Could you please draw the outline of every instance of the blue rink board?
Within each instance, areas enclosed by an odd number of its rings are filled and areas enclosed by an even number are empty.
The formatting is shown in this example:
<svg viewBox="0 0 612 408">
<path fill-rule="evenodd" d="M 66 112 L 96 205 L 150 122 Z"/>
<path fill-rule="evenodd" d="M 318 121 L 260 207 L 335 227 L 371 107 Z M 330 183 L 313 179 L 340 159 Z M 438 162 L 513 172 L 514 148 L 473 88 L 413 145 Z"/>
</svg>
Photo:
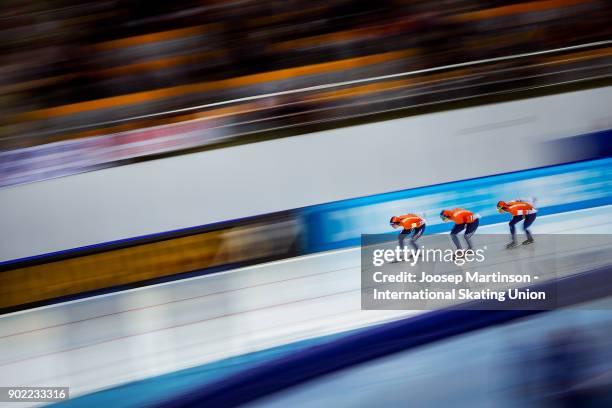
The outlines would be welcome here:
<svg viewBox="0 0 612 408">
<path fill-rule="evenodd" d="M 507 222 L 508 216 L 497 212 L 495 205 L 499 200 L 534 199 L 540 215 L 552 214 L 612 204 L 612 158 L 601 159 L 466 180 L 346 200 L 309 207 L 301 210 L 307 231 L 305 247 L 308 253 L 359 245 L 361 234 L 379 234 L 391 231 L 388 224 L 390 216 L 411 212 L 423 215 L 427 222 L 427 234 L 450 231 L 453 223 L 443 223 L 438 216 L 442 209 L 463 207 L 481 215 L 481 225 Z"/>
<path fill-rule="evenodd" d="M 316 347 L 365 329 L 359 329 L 305 340 L 247 354 L 226 359 L 138 381 L 133 382 L 88 394 L 52 405 L 53 407 L 72 408 L 106 407 L 119 408 L 133 408 L 150 406 L 164 400 L 187 393 L 193 389 L 242 371 L 250 369 L 264 363 L 290 354 L 294 352 Z"/>
</svg>

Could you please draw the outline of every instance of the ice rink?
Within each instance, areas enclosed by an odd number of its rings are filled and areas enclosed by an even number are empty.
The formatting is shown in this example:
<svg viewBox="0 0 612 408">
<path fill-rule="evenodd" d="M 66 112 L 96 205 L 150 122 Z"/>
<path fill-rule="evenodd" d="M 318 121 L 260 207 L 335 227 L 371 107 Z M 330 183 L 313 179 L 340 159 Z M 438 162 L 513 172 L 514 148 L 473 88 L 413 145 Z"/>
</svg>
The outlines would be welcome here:
<svg viewBox="0 0 612 408">
<path fill-rule="evenodd" d="M 0 385 L 69 386 L 73 397 L 116 385 L 298 341 L 346 331 L 407 316 L 419 312 L 409 311 L 361 311 L 360 306 L 360 254 L 358 246 L 268 263 L 234 270 L 99 296 L 0 316 Z M 564 233 L 599 234 L 612 232 L 612 205 L 539 217 L 532 229 L 534 233 Z M 507 223 L 480 227 L 478 233 L 507 233 Z"/>
</svg>

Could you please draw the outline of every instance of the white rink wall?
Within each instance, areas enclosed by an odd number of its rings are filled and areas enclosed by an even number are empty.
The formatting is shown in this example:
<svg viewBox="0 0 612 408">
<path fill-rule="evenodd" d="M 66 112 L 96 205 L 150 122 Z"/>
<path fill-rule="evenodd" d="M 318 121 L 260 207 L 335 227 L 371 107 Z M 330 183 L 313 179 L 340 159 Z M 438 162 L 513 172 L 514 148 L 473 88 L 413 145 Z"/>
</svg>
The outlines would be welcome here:
<svg viewBox="0 0 612 408">
<path fill-rule="evenodd" d="M 544 142 L 610 128 L 612 123 L 612 87 L 601 88 L 411 117 L 208 151 L 107 169 L 35 183 L 0 189 L 0 261 L 4 261 L 123 239 L 356 197 L 556 164 L 561 160 L 553 154 Z"/>
</svg>

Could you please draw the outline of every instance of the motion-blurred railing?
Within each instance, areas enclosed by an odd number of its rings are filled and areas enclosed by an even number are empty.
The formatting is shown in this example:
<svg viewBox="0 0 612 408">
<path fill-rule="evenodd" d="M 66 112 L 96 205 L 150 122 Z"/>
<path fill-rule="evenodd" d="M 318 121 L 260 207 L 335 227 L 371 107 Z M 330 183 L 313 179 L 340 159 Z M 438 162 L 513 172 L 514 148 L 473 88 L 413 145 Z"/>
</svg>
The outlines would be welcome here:
<svg viewBox="0 0 612 408">
<path fill-rule="evenodd" d="M 327 124 L 369 115 L 466 100 L 481 97 L 609 78 L 612 74 L 612 39 L 568 47 L 480 60 L 431 68 L 311 85 L 312 81 L 321 81 L 320 73 L 313 78 L 307 76 L 302 79 L 307 86 L 282 90 L 299 82 L 293 77 L 284 82 L 273 81 L 272 92 L 248 94 L 189 107 L 98 122 L 93 121 L 89 110 L 77 111 L 69 117 L 77 121 L 73 127 L 53 128 L 53 118 L 39 118 L 39 126 L 48 130 L 36 131 L 3 139 L 4 152 L 0 153 L 0 187 L 52 178 L 126 163 L 140 159 L 238 140 L 263 134 L 266 138 L 283 136 L 287 129 Z M 395 58 L 411 57 L 411 53 L 407 51 L 367 61 L 397 69 Z M 360 64 L 338 75 L 345 77 L 359 74 Z M 243 91 L 258 91 L 249 85 Z M 42 140 L 54 142 L 37 145 Z"/>
</svg>

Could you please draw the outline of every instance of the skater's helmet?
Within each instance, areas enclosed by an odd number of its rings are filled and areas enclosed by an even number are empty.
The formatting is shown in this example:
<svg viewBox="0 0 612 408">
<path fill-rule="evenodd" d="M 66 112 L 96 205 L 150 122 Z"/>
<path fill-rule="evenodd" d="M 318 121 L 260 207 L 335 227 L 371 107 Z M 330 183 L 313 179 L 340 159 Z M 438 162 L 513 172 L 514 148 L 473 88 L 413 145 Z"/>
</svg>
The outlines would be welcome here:
<svg viewBox="0 0 612 408">
<path fill-rule="evenodd" d="M 450 219 L 450 215 L 448 210 L 442 210 L 440 213 L 440 217 L 443 222 L 445 222 L 449 220 Z"/>
<path fill-rule="evenodd" d="M 393 216 L 390 220 L 390 224 L 391 226 L 396 225 L 400 223 L 399 217 Z"/>
<path fill-rule="evenodd" d="M 501 212 L 502 212 L 503 209 L 508 206 L 506 202 L 502 201 L 498 201 L 497 206 L 497 210 Z"/>
</svg>

